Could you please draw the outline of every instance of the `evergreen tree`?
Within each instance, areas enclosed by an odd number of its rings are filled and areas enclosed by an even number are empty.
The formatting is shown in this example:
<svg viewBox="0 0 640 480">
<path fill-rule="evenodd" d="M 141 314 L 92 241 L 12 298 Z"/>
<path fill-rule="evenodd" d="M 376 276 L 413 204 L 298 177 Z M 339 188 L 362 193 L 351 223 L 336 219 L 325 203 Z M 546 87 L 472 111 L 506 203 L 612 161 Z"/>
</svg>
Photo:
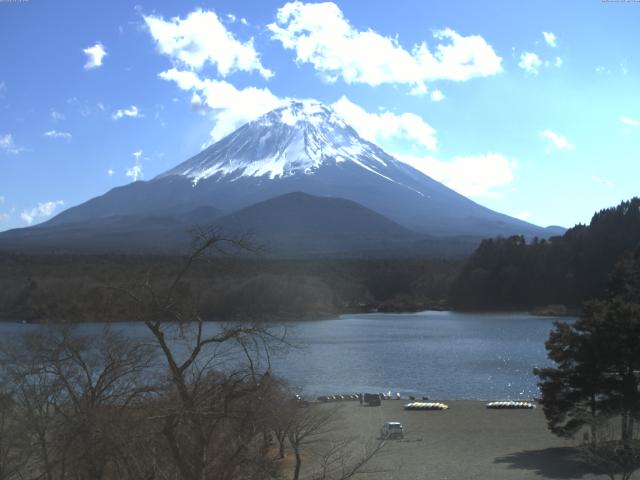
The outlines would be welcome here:
<svg viewBox="0 0 640 480">
<path fill-rule="evenodd" d="M 548 240 L 526 240 L 519 236 L 484 240 L 473 255 L 466 261 L 452 285 L 449 295 L 451 305 L 457 309 L 469 310 L 488 309 L 528 309 L 560 304 L 576 309 L 589 299 L 605 294 L 609 275 L 625 251 L 634 250 L 640 246 L 640 198 L 634 198 L 615 207 L 597 212 L 588 226 L 578 225 L 570 229 L 561 237 L 552 237 Z"/>
<path fill-rule="evenodd" d="M 575 323 L 557 322 L 546 344 L 549 358 L 555 362 L 556 367 L 533 370 L 540 378 L 541 400 L 550 430 L 557 435 L 572 437 L 587 426 L 591 430 L 589 451 L 592 458 L 604 458 L 602 451 L 615 453 L 617 469 L 624 473 L 637 468 L 640 460 L 640 443 L 634 423 L 640 418 L 640 249 L 633 255 L 625 255 L 612 274 L 607 295 L 604 299 L 587 302 L 582 315 Z M 607 441 L 599 445 L 599 428 L 607 425 L 607 435 L 601 438 Z M 617 424 L 615 437 L 610 435 Z M 611 455 L 607 455 L 607 461 L 611 463 Z M 612 448 L 616 443 L 620 447 Z"/>
<path fill-rule="evenodd" d="M 554 434 L 565 437 L 572 437 L 586 425 L 590 428 L 592 442 L 597 438 L 597 427 L 605 413 L 599 395 L 605 378 L 603 374 L 592 335 L 577 323 L 573 325 L 557 321 L 546 344 L 549 358 L 558 365 L 554 368 L 535 369 L 534 373 L 540 377 L 541 401 L 549 428 Z"/>
</svg>

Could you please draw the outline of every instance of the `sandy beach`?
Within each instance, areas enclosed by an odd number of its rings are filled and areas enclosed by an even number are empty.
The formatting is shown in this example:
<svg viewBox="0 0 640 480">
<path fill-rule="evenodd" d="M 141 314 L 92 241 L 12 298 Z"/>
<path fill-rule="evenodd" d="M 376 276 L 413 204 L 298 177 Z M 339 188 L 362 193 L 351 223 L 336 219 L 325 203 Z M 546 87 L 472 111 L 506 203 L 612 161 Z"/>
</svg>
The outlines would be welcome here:
<svg viewBox="0 0 640 480">
<path fill-rule="evenodd" d="M 516 479 L 598 479 L 607 477 L 597 475 L 580 462 L 571 447 L 576 443 L 553 436 L 547 429 L 545 418 L 541 408 L 530 410 L 488 410 L 481 401 L 448 401 L 449 409 L 445 411 L 405 411 L 402 406 L 409 401 L 384 401 L 381 407 L 363 407 L 357 402 L 345 402 L 340 412 L 334 439 L 350 437 L 354 439 L 352 446 L 354 454 L 361 454 L 364 448 L 374 446 L 384 421 L 400 421 L 406 430 L 404 440 L 388 440 L 383 449 L 366 466 L 367 473 L 359 475 L 355 478 L 371 480 L 387 479 L 391 480 Z M 324 408 L 333 408 L 333 403 Z"/>
</svg>

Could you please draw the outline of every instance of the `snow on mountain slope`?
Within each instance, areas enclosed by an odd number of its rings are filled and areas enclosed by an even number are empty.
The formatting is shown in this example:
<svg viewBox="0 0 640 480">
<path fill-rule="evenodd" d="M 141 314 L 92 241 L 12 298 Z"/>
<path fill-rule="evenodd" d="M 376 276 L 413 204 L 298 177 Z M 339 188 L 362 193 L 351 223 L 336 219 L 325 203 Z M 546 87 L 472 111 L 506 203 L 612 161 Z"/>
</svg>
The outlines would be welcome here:
<svg viewBox="0 0 640 480">
<path fill-rule="evenodd" d="M 382 151 L 379 147 L 364 140 L 330 108 L 316 100 L 292 101 L 287 105 L 272 111 L 240 128 L 230 135 L 189 160 L 162 174 L 158 178 L 174 175 L 182 175 L 192 179 L 194 184 L 213 176 L 234 180 L 243 177 L 266 177 L 270 179 L 290 177 L 297 174 L 313 175 L 321 166 L 350 162 L 389 181 L 395 181 L 383 172 L 390 162 L 400 163 Z"/>
<path fill-rule="evenodd" d="M 331 197 L 351 200 L 409 229 L 423 234 L 445 236 L 490 236 L 519 234 L 544 237 L 548 236 L 544 229 L 486 208 L 461 195 L 390 155 L 374 144 L 365 140 L 332 109 L 316 101 L 292 101 L 241 127 L 234 132 L 182 163 L 149 181 L 132 182 L 63 212 L 40 226 L 45 227 L 121 215 L 154 215 L 169 212 L 188 212 L 204 206 L 230 213 L 263 201 L 293 192 L 300 192 L 320 197 Z"/>
</svg>

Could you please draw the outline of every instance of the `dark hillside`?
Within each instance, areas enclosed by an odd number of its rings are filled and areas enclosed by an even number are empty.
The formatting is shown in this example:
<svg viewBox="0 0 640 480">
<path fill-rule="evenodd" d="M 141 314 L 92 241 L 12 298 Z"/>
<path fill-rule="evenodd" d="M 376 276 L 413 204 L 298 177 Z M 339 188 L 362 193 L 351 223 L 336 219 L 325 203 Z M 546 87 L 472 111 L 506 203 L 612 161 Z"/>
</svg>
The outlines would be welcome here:
<svg viewBox="0 0 640 480">
<path fill-rule="evenodd" d="M 561 236 L 527 242 L 520 236 L 485 240 L 463 266 L 451 289 L 450 302 L 456 309 L 528 309 L 561 303 L 571 308 L 579 308 L 584 301 L 602 294 L 615 264 L 625 252 L 640 248 L 640 198 L 634 198 L 615 207 L 603 210 L 595 214 L 588 226 L 578 225 Z"/>
</svg>

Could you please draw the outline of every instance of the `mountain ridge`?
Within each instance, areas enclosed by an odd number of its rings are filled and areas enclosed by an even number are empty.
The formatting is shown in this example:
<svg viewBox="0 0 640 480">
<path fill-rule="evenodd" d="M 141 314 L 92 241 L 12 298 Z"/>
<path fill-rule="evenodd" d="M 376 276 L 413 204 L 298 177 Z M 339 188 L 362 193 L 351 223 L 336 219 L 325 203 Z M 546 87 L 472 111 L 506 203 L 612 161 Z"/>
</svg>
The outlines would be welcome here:
<svg viewBox="0 0 640 480">
<path fill-rule="evenodd" d="M 276 197 L 296 192 L 323 198 L 339 198 L 353 202 L 408 230 L 432 237 L 466 237 L 475 238 L 519 234 L 529 237 L 547 237 L 557 233 L 556 229 L 549 230 L 488 209 L 459 194 L 392 156 L 376 145 L 361 138 L 358 133 L 330 108 L 317 102 L 292 101 L 286 105 L 274 110 L 247 124 L 194 156 L 148 181 L 139 181 L 113 189 L 82 204 L 62 212 L 55 217 L 33 228 L 39 230 L 84 224 L 88 228 L 94 228 L 97 220 L 115 217 L 163 217 L 178 219 L 183 215 L 189 215 L 193 223 L 198 223 L 197 209 L 214 209 L 225 216 Z"/>
<path fill-rule="evenodd" d="M 194 211 L 169 215 L 137 215 L 115 216 L 74 223 L 66 223 L 39 229 L 29 228 L 13 230 L 0 235 L 0 246 L 11 250 L 101 253 L 116 251 L 130 253 L 169 253 L 188 250 L 194 229 L 210 228 L 219 229 L 234 237 L 247 239 L 263 256 L 281 258 L 338 257 L 354 258 L 365 256 L 379 258 L 404 257 L 440 256 L 450 258 L 463 256 L 471 252 L 481 239 L 471 237 L 442 239 L 413 232 L 377 213 L 352 201 L 339 198 L 319 197 L 300 192 L 293 192 L 263 201 L 232 213 L 226 213 L 207 207 L 200 207 Z M 192 221 L 196 215 L 201 222 Z"/>
</svg>

